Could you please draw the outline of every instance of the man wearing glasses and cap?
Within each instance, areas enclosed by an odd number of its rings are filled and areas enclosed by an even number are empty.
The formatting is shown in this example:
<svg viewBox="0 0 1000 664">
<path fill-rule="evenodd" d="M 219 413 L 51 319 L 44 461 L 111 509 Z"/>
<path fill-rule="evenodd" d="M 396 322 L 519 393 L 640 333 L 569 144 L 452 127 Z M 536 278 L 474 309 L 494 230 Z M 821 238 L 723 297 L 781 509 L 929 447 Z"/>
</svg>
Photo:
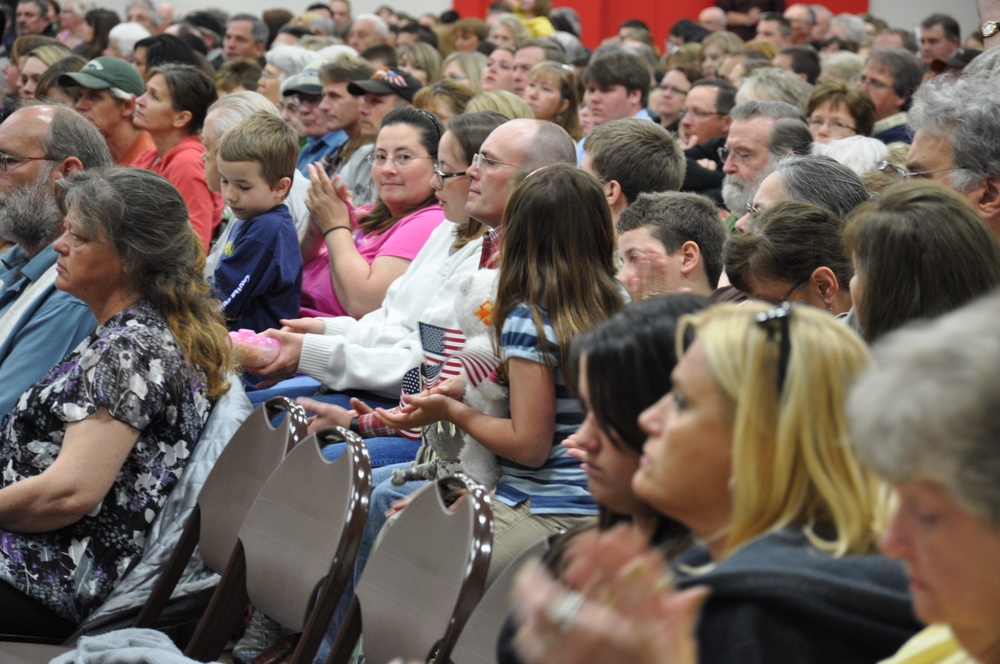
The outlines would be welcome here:
<svg viewBox="0 0 1000 664">
<path fill-rule="evenodd" d="M 133 66 L 118 58 L 103 56 L 89 61 L 80 71 L 62 74 L 57 82 L 61 87 L 80 86 L 80 97 L 74 106 L 75 110 L 98 129 L 105 138 L 114 166 L 131 166 L 140 153 L 155 147 L 149 133 L 135 127 L 132 122 L 136 98 L 145 92 L 145 87 L 141 76 Z"/>
<path fill-rule="evenodd" d="M 299 120 L 308 140 L 301 149 L 297 163 L 297 170 L 308 178 L 308 164 L 322 161 L 338 151 L 348 138 L 347 134 L 342 128 L 330 129 L 326 113 L 321 108 L 323 85 L 319 76 L 319 69 L 323 64 L 322 60 L 311 63 L 305 70 L 287 80 L 280 91 L 283 97 L 294 95 L 299 99 Z"/>
</svg>

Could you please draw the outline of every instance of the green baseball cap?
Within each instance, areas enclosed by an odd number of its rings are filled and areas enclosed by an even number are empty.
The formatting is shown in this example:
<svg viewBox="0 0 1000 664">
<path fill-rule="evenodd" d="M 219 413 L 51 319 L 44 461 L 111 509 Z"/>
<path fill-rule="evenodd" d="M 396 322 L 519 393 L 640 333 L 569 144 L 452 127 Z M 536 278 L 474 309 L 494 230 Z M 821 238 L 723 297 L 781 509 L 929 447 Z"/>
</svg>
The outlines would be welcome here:
<svg viewBox="0 0 1000 664">
<path fill-rule="evenodd" d="M 99 90 L 108 89 L 113 87 L 138 96 L 145 92 L 145 87 L 141 76 L 135 67 L 121 59 L 109 56 L 103 56 L 94 59 L 85 64 L 80 71 L 62 74 L 57 81 L 60 86 L 78 86 L 89 89 Z"/>
</svg>

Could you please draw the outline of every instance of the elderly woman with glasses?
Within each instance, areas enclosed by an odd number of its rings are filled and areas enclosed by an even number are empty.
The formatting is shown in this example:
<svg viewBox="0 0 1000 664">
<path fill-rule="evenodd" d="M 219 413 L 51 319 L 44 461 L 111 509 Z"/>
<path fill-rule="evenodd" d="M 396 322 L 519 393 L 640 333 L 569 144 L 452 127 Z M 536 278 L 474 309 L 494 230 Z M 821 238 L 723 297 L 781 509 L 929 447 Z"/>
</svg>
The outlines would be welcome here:
<svg viewBox="0 0 1000 664">
<path fill-rule="evenodd" d="M 1000 297 L 994 294 L 925 326 L 916 326 L 888 335 L 874 347 L 875 366 L 863 375 L 852 391 L 847 406 L 852 441 L 862 461 L 892 483 L 899 505 L 880 546 L 888 556 L 904 560 L 910 579 L 914 613 L 929 626 L 885 664 L 926 663 L 1000 662 L 1000 579 L 995 566 L 1000 553 L 1000 425 L 995 411 L 1000 391 Z"/>
<path fill-rule="evenodd" d="M 694 662 L 731 662 L 871 663 L 894 653 L 916 630 L 902 566 L 875 553 L 887 516 L 882 482 L 862 467 L 848 444 L 844 405 L 849 386 L 869 363 L 867 348 L 854 332 L 815 308 L 751 304 L 717 306 L 682 320 L 677 336 L 688 347 L 672 375 L 672 391 L 640 416 L 639 422 L 648 437 L 633 485 L 637 495 L 659 512 L 688 526 L 699 543 L 673 560 L 669 576 L 663 562 L 634 536 L 620 531 L 583 541 L 567 554 L 569 568 L 558 583 L 536 568 L 520 579 L 517 589 L 523 626 L 517 638 L 522 658 L 531 662 Z M 667 589 L 671 582 L 681 589 L 708 587 L 694 639 L 689 630 L 697 609 L 688 606 L 686 623 L 673 610 L 678 602 L 692 599 Z"/>
<path fill-rule="evenodd" d="M 831 212 L 815 205 L 797 202 L 782 202 L 763 211 L 753 220 L 751 232 L 735 234 L 727 239 L 722 252 L 726 273 L 734 286 L 748 297 L 778 304 L 788 301 L 808 304 L 828 311 L 830 315 L 845 316 L 852 306 L 848 285 L 853 274 L 853 268 L 842 247 L 843 220 Z"/>
<path fill-rule="evenodd" d="M 839 81 L 827 81 L 816 87 L 810 95 L 806 109 L 809 126 L 815 141 L 819 143 L 856 136 L 870 136 L 873 130 L 875 119 L 875 106 L 868 94 L 858 87 Z"/>
</svg>

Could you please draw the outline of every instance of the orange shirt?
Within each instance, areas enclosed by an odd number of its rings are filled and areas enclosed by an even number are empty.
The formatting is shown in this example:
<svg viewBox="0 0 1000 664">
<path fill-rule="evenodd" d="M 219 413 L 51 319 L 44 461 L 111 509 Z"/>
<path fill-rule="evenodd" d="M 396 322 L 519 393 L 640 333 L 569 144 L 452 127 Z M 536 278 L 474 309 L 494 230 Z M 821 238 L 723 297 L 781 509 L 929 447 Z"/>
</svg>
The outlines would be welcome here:
<svg viewBox="0 0 1000 664">
<path fill-rule="evenodd" d="M 136 167 L 151 170 L 162 175 L 178 189 L 187 205 L 192 226 L 201 239 L 204 247 L 207 251 L 215 229 L 221 220 L 224 203 L 221 195 L 208 189 L 201 155 L 206 149 L 197 136 L 188 136 L 172 149 L 161 160 L 155 148 L 142 152 L 132 165 Z"/>
<path fill-rule="evenodd" d="M 116 166 L 132 166 L 141 153 L 156 147 L 149 133 L 145 131 L 141 131 L 127 151 L 113 164 Z"/>
</svg>

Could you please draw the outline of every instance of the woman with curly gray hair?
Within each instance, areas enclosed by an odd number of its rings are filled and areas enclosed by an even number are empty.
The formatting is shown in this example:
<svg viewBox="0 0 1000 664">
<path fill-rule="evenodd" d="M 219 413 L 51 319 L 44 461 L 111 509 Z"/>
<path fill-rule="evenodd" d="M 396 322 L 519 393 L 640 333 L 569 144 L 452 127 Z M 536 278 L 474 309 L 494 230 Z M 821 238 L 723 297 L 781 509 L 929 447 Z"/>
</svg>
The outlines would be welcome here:
<svg viewBox="0 0 1000 664">
<path fill-rule="evenodd" d="M 863 462 L 891 482 L 898 497 L 898 507 L 880 547 L 886 555 L 903 560 L 909 573 L 914 613 L 930 626 L 911 640 L 891 662 L 1000 662 L 1000 577 L 995 570 L 1000 551 L 1000 420 L 996 406 L 1000 395 L 1000 296 L 994 293 L 928 325 L 910 326 L 890 335 L 874 347 L 875 366 L 861 377 L 846 404 L 853 444 Z"/>
</svg>

